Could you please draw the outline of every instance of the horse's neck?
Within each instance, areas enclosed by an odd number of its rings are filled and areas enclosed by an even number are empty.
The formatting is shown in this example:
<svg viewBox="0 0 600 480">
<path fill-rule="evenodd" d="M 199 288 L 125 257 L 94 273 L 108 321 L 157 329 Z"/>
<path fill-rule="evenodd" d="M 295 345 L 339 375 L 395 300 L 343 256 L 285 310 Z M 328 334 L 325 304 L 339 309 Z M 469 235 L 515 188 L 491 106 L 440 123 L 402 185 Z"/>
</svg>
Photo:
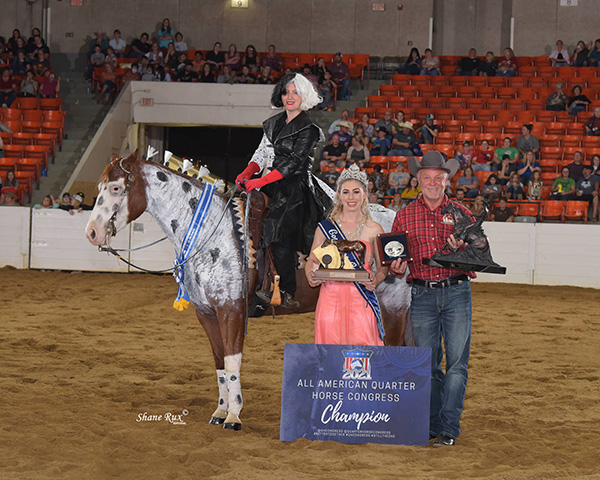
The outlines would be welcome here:
<svg viewBox="0 0 600 480">
<path fill-rule="evenodd" d="M 202 191 L 202 187 L 195 186 L 192 181 L 153 165 L 144 165 L 143 170 L 146 183 L 147 211 L 152 215 L 176 249 L 178 254 L 181 250 L 183 240 L 189 226 Z M 211 227 L 214 222 L 214 216 L 211 212 L 212 208 L 208 212 L 203 230 Z M 212 204 L 220 203 L 216 194 Z"/>
</svg>

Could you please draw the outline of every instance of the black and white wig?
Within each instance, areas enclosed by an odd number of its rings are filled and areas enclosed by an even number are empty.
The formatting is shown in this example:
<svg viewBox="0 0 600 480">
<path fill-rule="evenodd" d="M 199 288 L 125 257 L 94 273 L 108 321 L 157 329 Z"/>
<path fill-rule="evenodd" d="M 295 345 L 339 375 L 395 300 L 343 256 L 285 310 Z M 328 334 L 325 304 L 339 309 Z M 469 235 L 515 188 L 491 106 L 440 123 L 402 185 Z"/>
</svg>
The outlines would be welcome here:
<svg viewBox="0 0 600 480">
<path fill-rule="evenodd" d="M 312 83 L 301 74 L 293 73 L 282 76 L 274 88 L 271 98 L 271 104 L 278 109 L 283 107 L 282 95 L 285 94 L 287 86 L 291 83 L 294 84 L 298 93 L 301 98 L 301 110 L 306 111 L 321 103 L 323 99 L 319 96 Z"/>
</svg>

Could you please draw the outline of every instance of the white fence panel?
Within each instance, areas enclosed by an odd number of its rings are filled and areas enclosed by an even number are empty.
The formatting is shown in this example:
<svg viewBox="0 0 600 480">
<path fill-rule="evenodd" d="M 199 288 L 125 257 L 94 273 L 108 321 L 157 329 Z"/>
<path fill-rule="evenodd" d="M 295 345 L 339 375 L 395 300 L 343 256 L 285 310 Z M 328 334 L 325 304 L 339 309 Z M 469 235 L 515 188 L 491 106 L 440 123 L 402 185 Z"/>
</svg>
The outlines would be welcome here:
<svg viewBox="0 0 600 480">
<path fill-rule="evenodd" d="M 10 206 L 11 207 L 0 207 L 0 267 L 8 265 L 17 268 L 28 268 L 29 262 L 30 222 L 31 208 Z"/>
</svg>

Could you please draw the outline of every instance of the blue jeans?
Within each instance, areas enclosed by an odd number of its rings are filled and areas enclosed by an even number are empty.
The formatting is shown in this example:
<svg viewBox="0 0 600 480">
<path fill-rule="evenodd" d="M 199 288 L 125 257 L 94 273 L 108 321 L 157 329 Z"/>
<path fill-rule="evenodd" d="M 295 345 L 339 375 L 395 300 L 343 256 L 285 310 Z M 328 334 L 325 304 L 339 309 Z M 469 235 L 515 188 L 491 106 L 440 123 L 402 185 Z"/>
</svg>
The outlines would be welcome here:
<svg viewBox="0 0 600 480">
<path fill-rule="evenodd" d="M 421 127 L 422 140 L 421 144 L 432 144 L 434 143 L 434 139 L 431 133 L 430 133 L 428 129 L 423 126 L 424 127 Z"/>
<path fill-rule="evenodd" d="M 468 375 L 468 364 L 470 349 L 472 307 L 470 282 L 466 281 L 460 284 L 444 288 L 434 289 L 415 285 L 411 286 L 411 318 L 416 346 L 432 348 L 432 371 L 430 409 L 430 435 L 435 436 L 442 434 L 457 438 L 460 432 L 460 417 L 462 413 Z M 442 371 L 441 363 L 443 358 L 442 339 L 446 355 L 446 373 Z"/>
<path fill-rule="evenodd" d="M 414 154 L 412 150 L 405 148 L 399 147 L 401 148 L 396 148 L 389 151 L 388 152 L 388 156 L 413 156 Z"/>
<path fill-rule="evenodd" d="M 342 99 L 343 100 L 345 99 L 349 88 L 350 82 L 349 78 L 344 80 L 336 80 L 336 83 L 341 83 L 341 89 L 338 93 L 338 98 Z"/>
<path fill-rule="evenodd" d="M 476 171 L 491 171 L 491 166 L 488 164 L 482 164 L 476 163 L 472 165 L 473 170 Z"/>
<path fill-rule="evenodd" d="M 420 74 L 423 75 L 440 75 L 438 69 L 433 68 L 435 69 L 428 70 L 424 68 L 422 68 Z"/>
</svg>

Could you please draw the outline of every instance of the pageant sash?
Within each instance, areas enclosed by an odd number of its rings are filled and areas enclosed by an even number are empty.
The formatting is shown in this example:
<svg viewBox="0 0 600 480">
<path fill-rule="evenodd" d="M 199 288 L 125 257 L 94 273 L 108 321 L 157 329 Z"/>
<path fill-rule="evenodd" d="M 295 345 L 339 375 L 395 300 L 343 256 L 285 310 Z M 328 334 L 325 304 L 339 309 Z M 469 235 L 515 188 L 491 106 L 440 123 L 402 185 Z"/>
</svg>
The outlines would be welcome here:
<svg viewBox="0 0 600 480">
<path fill-rule="evenodd" d="M 369 290 L 363 285 L 358 282 L 353 282 L 356 287 L 372 310 L 376 318 L 378 331 L 381 339 L 383 340 L 385 335 L 379 304 L 375 292 Z M 338 224 L 328 219 L 326 219 L 318 224 L 319 227 L 327 239 L 342 240 L 346 240 L 346 238 Z M 359 258 L 354 251 L 351 253 L 347 254 L 354 269 L 359 269 L 363 267 L 360 262 Z"/>
</svg>

